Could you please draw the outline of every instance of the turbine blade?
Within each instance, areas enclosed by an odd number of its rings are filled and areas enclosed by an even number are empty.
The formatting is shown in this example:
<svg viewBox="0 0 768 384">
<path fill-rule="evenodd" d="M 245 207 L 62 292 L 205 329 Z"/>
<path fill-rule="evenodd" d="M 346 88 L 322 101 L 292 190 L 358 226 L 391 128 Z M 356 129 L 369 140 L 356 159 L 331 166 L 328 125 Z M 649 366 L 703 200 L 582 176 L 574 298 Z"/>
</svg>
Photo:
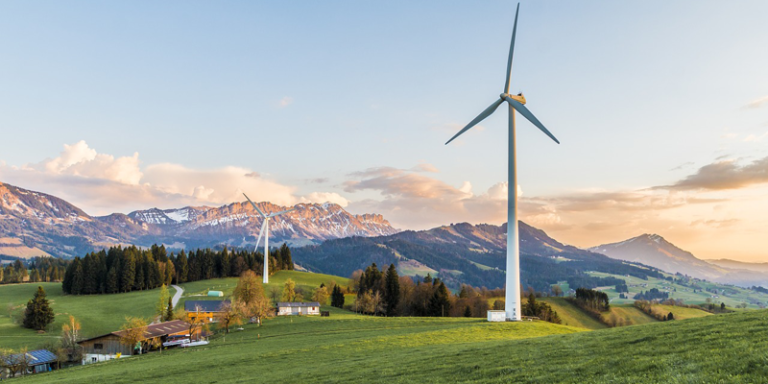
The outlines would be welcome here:
<svg viewBox="0 0 768 384">
<path fill-rule="evenodd" d="M 465 132 L 489 116 L 503 103 L 503 99 L 498 99 L 481 113 L 466 126 L 455 135 L 449 140 L 445 143 L 446 145 Z"/>
<path fill-rule="evenodd" d="M 296 209 L 297 208 L 292 208 L 287 210 L 286 210 L 275 213 L 270 214 L 269 216 L 270 218 L 273 217 L 286 213 L 290 212 Z"/>
<path fill-rule="evenodd" d="M 504 90 L 504 93 L 509 93 L 511 81 L 511 73 L 513 58 L 515 40 L 516 34 L 516 30 L 519 12 L 519 8 L 520 4 L 518 2 L 515 18 L 512 35 L 510 46 L 506 76 L 506 82 Z"/>
<path fill-rule="evenodd" d="M 543 132 L 553 140 L 557 143 L 560 144 L 558 140 L 551 132 L 547 130 L 544 126 L 524 105 L 517 101 L 509 97 L 505 97 L 505 100 L 512 105 L 513 108 L 515 109 L 523 116 Z"/>
<path fill-rule="evenodd" d="M 261 214 L 261 216 L 266 217 L 266 215 L 260 210 L 256 204 L 251 201 L 245 193 L 243 193 L 243 194 L 251 205 L 256 209 L 259 214 Z"/>
<path fill-rule="evenodd" d="M 260 230 L 256 245 L 255 246 L 255 250 L 257 250 L 261 239 L 264 232 L 264 228 L 267 224 L 267 220 L 264 220 Z"/>
</svg>

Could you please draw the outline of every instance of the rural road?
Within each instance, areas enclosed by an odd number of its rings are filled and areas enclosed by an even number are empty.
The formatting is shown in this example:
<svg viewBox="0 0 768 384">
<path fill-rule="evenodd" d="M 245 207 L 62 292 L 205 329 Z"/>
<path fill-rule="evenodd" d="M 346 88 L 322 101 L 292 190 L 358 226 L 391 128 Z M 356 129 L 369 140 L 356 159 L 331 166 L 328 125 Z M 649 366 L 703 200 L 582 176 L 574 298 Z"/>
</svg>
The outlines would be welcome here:
<svg viewBox="0 0 768 384">
<path fill-rule="evenodd" d="M 172 304 L 173 308 L 176 308 L 176 306 L 182 295 L 184 291 L 182 288 L 177 285 L 172 285 L 172 286 L 176 291 L 172 299 Z"/>
</svg>

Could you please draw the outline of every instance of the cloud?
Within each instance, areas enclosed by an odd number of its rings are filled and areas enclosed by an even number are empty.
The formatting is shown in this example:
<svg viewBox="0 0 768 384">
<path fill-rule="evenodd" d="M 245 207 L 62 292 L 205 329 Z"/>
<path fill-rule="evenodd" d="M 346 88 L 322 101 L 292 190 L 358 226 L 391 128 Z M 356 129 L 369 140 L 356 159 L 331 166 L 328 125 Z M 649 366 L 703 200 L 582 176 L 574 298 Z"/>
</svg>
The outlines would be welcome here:
<svg viewBox="0 0 768 384">
<path fill-rule="evenodd" d="M 323 184 L 329 182 L 329 179 L 327 178 L 314 178 L 312 179 L 308 179 L 304 182 L 306 183 L 313 184 Z"/>
<path fill-rule="evenodd" d="M 294 99 L 293 98 L 289 96 L 284 96 L 279 102 L 279 107 L 283 108 L 288 106 L 292 104 L 294 101 Z"/>
<path fill-rule="evenodd" d="M 694 165 L 694 162 L 686 162 L 684 163 L 679 165 L 669 170 L 672 171 L 681 170 L 685 168 L 689 168 L 690 166 Z"/>
<path fill-rule="evenodd" d="M 703 166 L 695 173 L 669 186 L 660 186 L 655 188 L 659 189 L 682 190 L 721 190 L 745 188 L 757 184 L 768 183 L 768 156 L 754 161 L 746 165 L 741 165 L 737 164 L 736 160 L 728 159 L 718 160 L 713 163 Z"/>
<path fill-rule="evenodd" d="M 761 107 L 764 104 L 768 103 L 768 96 L 765 96 L 751 101 L 744 107 L 752 109 Z"/>
<path fill-rule="evenodd" d="M 691 226 L 706 226 L 714 228 L 721 228 L 730 227 L 740 222 L 740 219 L 709 220 L 703 220 L 695 220 L 690 223 Z"/>
<path fill-rule="evenodd" d="M 420 229 L 435 227 L 453 222 L 492 223 L 499 224 L 506 221 L 506 183 L 499 183 L 480 194 L 473 193 L 471 183 L 465 181 L 459 188 L 414 170 L 406 170 L 389 167 L 379 167 L 349 174 L 350 179 L 344 183 L 345 191 L 351 193 L 366 191 L 374 191 L 381 195 L 381 199 L 368 199 L 350 202 L 350 210 L 381 213 L 397 227 Z"/>
<path fill-rule="evenodd" d="M 764 138 L 768 137 L 768 132 L 767 132 L 760 135 L 750 134 L 743 139 L 744 142 L 759 142 L 763 140 Z"/>
<path fill-rule="evenodd" d="M 412 171 L 419 172 L 439 173 L 439 171 L 434 165 L 427 163 L 420 163 L 420 164 L 411 168 Z"/>
<path fill-rule="evenodd" d="M 93 215 L 103 215 L 153 207 L 172 208 L 190 205 L 220 205 L 243 200 L 242 192 L 247 193 L 254 201 L 268 201 L 281 205 L 291 205 L 301 202 L 332 202 L 345 206 L 349 203 L 344 197 L 336 193 L 312 192 L 305 196 L 298 196 L 297 188 L 264 177 L 259 173 L 245 168 L 231 166 L 214 169 L 193 169 L 177 164 L 166 163 L 152 164 L 142 168 L 138 153 L 125 157 L 116 157 L 98 152 L 81 141 L 71 145 L 64 145 L 64 150 L 55 158 L 17 167 L 0 163 L 0 180 L 20 187 L 48 193 L 64 199 Z"/>
<path fill-rule="evenodd" d="M 342 207 L 347 207 L 349 204 L 349 200 L 337 193 L 333 192 L 313 192 L 301 198 L 302 202 L 315 203 L 321 204 L 326 202 L 340 205 Z"/>
<path fill-rule="evenodd" d="M 139 167 L 138 152 L 130 157 L 115 158 L 113 155 L 99 154 L 82 140 L 72 145 L 64 145 L 64 149 L 58 157 L 35 164 L 25 166 L 24 168 L 52 174 L 78 176 L 89 178 L 98 178 L 136 186 L 143 176 Z"/>
</svg>

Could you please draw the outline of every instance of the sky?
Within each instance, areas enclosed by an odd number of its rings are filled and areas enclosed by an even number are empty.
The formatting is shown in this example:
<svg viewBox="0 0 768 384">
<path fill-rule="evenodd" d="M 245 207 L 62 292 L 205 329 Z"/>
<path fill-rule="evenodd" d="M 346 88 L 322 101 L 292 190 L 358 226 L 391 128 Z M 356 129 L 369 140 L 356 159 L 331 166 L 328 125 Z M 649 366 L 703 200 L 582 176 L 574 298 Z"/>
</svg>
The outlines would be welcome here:
<svg viewBox="0 0 768 384">
<path fill-rule="evenodd" d="M 516 3 L 507 1 L 457 2 L 201 2 L 189 1 L 75 2 L 0 2 L 0 181 L 64 198 L 94 216 L 154 207 L 215 206 L 242 200 L 242 191 L 257 200 L 289 205 L 304 202 L 335 202 L 353 213 L 380 213 L 399 229 L 424 229 L 457 222 L 502 224 L 506 219 L 507 143 L 506 111 L 501 110 L 446 147 L 445 142 L 497 98 L 502 89 Z M 511 92 L 524 92 L 530 109 L 563 144 L 557 145 L 518 115 L 518 184 L 521 218 L 564 243 L 585 247 L 620 241 L 645 233 L 656 233 L 701 258 L 768 262 L 761 241 L 768 227 L 768 55 L 766 47 L 768 3 L 760 1 L 689 1 L 521 2 Z"/>
</svg>

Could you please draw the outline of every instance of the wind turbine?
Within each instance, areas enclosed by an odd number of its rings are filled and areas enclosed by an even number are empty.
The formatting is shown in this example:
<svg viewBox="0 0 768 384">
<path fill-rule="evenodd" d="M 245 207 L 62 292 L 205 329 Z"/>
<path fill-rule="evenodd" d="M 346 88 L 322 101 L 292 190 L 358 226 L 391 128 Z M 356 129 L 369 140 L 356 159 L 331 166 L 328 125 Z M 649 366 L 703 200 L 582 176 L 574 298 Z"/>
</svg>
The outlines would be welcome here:
<svg viewBox="0 0 768 384">
<path fill-rule="evenodd" d="M 519 8 L 518 2 L 512 35 L 507 66 L 506 81 L 504 88 L 498 99 L 449 140 L 446 145 L 465 132 L 489 116 L 501 105 L 505 102 L 508 104 L 509 118 L 509 136 L 508 141 L 509 149 L 508 172 L 508 209 L 506 289 L 505 306 L 507 320 L 521 321 L 520 285 L 519 256 L 519 232 L 517 216 L 517 191 L 515 125 L 515 109 L 523 116 L 558 144 L 560 143 L 529 110 L 525 107 L 526 101 L 522 93 L 515 95 L 509 95 L 510 80 Z"/>
<path fill-rule="evenodd" d="M 243 193 L 246 198 L 255 209 L 264 219 L 263 223 L 261 227 L 255 248 L 257 250 L 261 238 L 263 234 L 265 239 L 264 254 L 264 259 L 263 282 L 266 285 L 269 281 L 269 270 L 268 266 L 269 256 L 268 240 L 269 234 L 269 220 L 272 218 L 285 213 L 295 210 L 295 208 L 290 209 L 274 213 L 268 215 L 261 211 L 256 204 L 251 201 L 248 196 Z"/>
</svg>

